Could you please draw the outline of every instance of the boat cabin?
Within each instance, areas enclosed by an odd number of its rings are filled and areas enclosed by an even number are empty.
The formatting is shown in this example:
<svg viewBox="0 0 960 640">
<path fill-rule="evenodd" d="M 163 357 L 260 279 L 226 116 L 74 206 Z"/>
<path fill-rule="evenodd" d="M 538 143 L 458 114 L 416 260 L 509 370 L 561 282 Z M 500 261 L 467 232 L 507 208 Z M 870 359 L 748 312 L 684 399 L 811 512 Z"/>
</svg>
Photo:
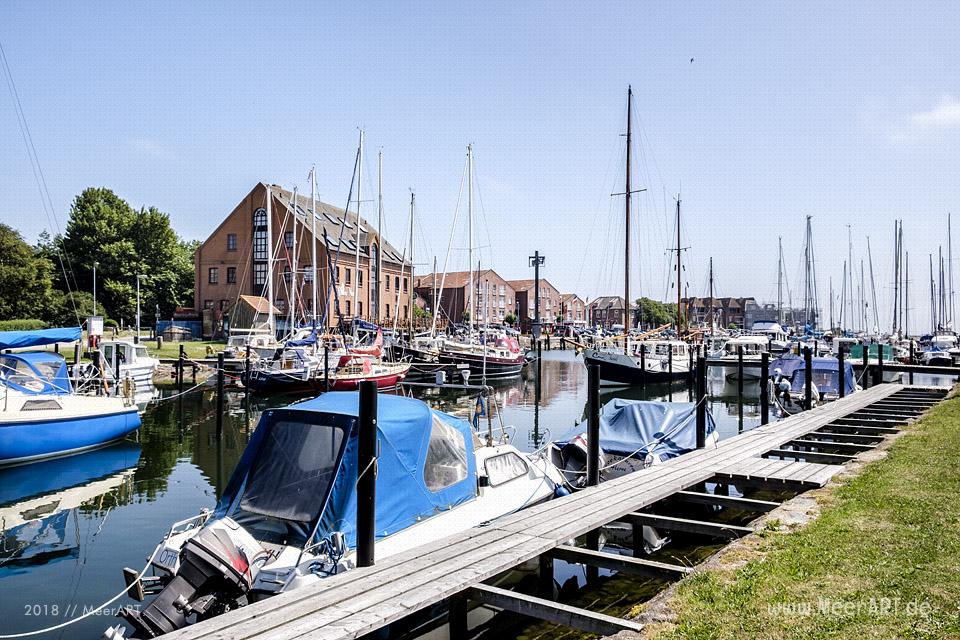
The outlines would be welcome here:
<svg viewBox="0 0 960 640">
<path fill-rule="evenodd" d="M 738 348 L 742 347 L 744 356 L 758 356 L 762 353 L 769 352 L 769 341 L 767 337 L 763 336 L 756 336 L 746 335 L 729 339 L 724 345 L 724 355 L 736 357 L 738 354 Z"/>
</svg>

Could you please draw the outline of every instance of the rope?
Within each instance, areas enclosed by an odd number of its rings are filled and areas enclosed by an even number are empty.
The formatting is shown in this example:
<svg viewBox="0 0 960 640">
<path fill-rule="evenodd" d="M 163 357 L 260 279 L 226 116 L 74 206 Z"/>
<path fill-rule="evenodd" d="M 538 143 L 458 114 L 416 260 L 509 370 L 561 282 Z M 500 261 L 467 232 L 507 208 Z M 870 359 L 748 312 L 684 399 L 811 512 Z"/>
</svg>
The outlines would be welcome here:
<svg viewBox="0 0 960 640">
<path fill-rule="evenodd" d="M 101 610 L 112 604 L 124 596 L 128 594 L 129 589 L 139 583 L 143 575 L 149 567 L 153 559 L 153 554 L 151 554 L 141 572 L 138 573 L 136 580 L 114 596 L 108 600 L 78 617 L 53 626 L 37 630 L 21 633 L 0 635 L 0 639 L 7 639 L 29 637 L 47 633 L 61 629 L 94 615 L 98 615 Z"/>
</svg>

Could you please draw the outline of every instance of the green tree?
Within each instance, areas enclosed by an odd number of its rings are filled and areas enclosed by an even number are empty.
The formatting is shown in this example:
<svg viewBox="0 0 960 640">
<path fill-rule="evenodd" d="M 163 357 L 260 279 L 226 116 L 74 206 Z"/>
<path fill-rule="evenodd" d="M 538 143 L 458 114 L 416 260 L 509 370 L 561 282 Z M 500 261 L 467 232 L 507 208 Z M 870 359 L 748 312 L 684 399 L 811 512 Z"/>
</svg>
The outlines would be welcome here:
<svg viewBox="0 0 960 640">
<path fill-rule="evenodd" d="M 646 325 L 661 326 L 659 325 L 674 323 L 676 320 L 676 303 L 664 303 L 644 297 L 635 300 L 641 316 L 641 322 Z"/>
<path fill-rule="evenodd" d="M 508 325 L 512 327 L 516 324 L 517 320 L 517 316 L 512 312 L 508 312 L 504 318 L 504 322 Z"/>
<path fill-rule="evenodd" d="M 36 318 L 48 321 L 47 311 L 53 295 L 53 264 L 46 256 L 24 241 L 19 233 L 7 225 L 0 224 L 0 319 Z"/>
</svg>

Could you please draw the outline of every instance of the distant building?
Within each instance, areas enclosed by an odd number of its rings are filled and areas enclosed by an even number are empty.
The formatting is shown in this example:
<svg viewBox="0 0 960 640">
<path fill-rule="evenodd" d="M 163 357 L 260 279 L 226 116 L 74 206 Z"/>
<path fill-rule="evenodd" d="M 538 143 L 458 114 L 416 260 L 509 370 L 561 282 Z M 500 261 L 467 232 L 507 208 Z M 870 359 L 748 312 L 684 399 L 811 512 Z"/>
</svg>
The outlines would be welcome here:
<svg viewBox="0 0 960 640">
<path fill-rule="evenodd" d="M 584 327 L 587 323 L 586 304 L 577 294 L 571 293 L 561 294 L 561 314 L 564 325 L 578 327 Z"/>
<path fill-rule="evenodd" d="M 313 319 L 313 279 L 318 279 L 317 317 L 327 310 L 327 324 L 334 327 L 339 321 L 333 310 L 337 300 L 344 319 L 362 318 L 376 322 L 388 322 L 397 314 L 404 319 L 411 308 L 412 265 L 371 226 L 354 212 L 347 213 L 327 203 L 316 202 L 316 221 L 311 220 L 311 198 L 299 195 L 294 203 L 293 193 L 278 186 L 258 183 L 199 247 L 195 255 L 195 309 L 207 316 L 217 317 L 211 326 L 218 326 L 223 313 L 243 295 L 267 297 L 269 277 L 273 283 L 273 305 L 279 312 L 275 322 L 279 331 L 288 326 L 292 293 L 296 292 L 295 318 L 298 323 Z M 317 265 L 313 265 L 311 244 L 315 245 Z M 267 218 L 269 192 L 271 219 Z"/>
<path fill-rule="evenodd" d="M 732 324 L 741 329 L 749 329 L 756 320 L 765 319 L 761 308 L 753 297 L 714 297 L 712 301 L 713 316 L 717 325 L 721 327 L 727 327 Z M 691 325 L 709 325 L 710 318 L 711 299 L 706 297 L 683 298 L 681 302 L 687 313 L 687 319 Z"/>
<path fill-rule="evenodd" d="M 431 314 L 435 311 L 434 291 L 439 300 L 440 316 L 454 323 L 465 322 L 464 312 L 470 307 L 469 290 L 470 271 L 461 272 L 435 273 L 418 276 L 415 280 L 416 295 L 424 301 L 424 310 Z M 503 324 L 506 315 L 514 311 L 515 305 L 515 293 L 513 287 L 493 270 L 489 269 L 473 273 L 475 295 L 476 321 L 480 323 L 493 324 Z"/>
<path fill-rule="evenodd" d="M 605 329 L 609 329 L 616 325 L 621 325 L 626 327 L 624 320 L 626 316 L 625 311 L 624 298 L 620 296 L 600 296 L 588 304 L 588 314 L 590 326 L 599 326 Z M 630 304 L 629 311 L 632 317 L 632 312 L 636 309 L 636 305 Z"/>
<path fill-rule="evenodd" d="M 520 329 L 525 332 L 530 331 L 536 315 L 536 310 L 534 302 L 535 294 L 535 281 L 531 279 L 507 281 L 514 288 L 516 303 L 515 307 Z M 552 327 L 561 313 L 561 296 L 559 290 L 545 279 L 540 278 L 540 311 L 541 325 L 545 330 Z"/>
</svg>

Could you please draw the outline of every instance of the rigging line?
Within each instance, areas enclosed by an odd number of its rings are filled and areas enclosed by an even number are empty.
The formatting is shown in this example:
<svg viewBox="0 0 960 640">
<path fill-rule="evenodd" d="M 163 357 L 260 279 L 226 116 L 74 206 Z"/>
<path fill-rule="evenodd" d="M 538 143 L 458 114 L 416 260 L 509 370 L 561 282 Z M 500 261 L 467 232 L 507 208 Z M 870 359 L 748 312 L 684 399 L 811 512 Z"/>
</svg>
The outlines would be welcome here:
<svg viewBox="0 0 960 640">
<path fill-rule="evenodd" d="M 6 75 L 8 87 L 13 99 L 18 123 L 27 151 L 29 161 L 40 193 L 41 205 L 48 220 L 58 236 L 62 237 L 62 232 L 60 228 L 39 159 L 25 115 L 8 60 L 0 41 L 0 55 Z M 72 290 L 70 283 L 70 275 L 73 275 L 73 270 L 69 255 L 54 242 L 55 248 L 69 295 L 79 288 L 74 275 Z M 80 318 L 74 296 L 69 296 L 79 326 Z M 67 265 L 63 265 L 65 256 Z"/>
<path fill-rule="evenodd" d="M 580 267 L 576 282 L 576 290 L 581 290 L 583 272 L 584 268 L 589 261 L 587 258 L 591 255 L 590 249 L 596 225 L 588 224 L 588 235 L 584 246 L 584 258 L 580 262 Z M 608 160 L 603 180 L 600 184 L 605 185 L 610 184 L 611 168 L 614 160 L 618 154 L 619 149 L 619 145 L 611 145 L 611 150 L 608 154 Z M 604 198 L 603 192 L 599 192 L 593 209 L 594 213 L 591 219 L 596 220 L 599 216 Z M 606 193 L 612 192 L 615 189 L 609 189 Z"/>
</svg>

